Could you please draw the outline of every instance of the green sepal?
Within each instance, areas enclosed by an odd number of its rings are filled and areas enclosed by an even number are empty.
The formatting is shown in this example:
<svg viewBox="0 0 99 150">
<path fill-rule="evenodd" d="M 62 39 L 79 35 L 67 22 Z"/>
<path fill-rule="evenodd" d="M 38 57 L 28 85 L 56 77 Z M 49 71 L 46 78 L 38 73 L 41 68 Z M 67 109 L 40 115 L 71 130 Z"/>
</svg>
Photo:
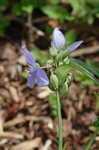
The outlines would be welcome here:
<svg viewBox="0 0 99 150">
<path fill-rule="evenodd" d="M 58 50 L 53 46 L 52 46 L 49 51 L 51 56 L 53 57 L 57 56 Z"/>
<path fill-rule="evenodd" d="M 69 57 L 70 52 L 69 54 L 69 51 L 63 50 L 62 49 L 58 55 L 57 54 L 56 61 L 58 62 L 62 62 L 68 55 Z"/>
<path fill-rule="evenodd" d="M 55 73 L 54 75 L 53 71 L 50 76 L 50 83 L 53 89 L 54 90 L 58 89 L 58 79 L 56 75 Z"/>
</svg>

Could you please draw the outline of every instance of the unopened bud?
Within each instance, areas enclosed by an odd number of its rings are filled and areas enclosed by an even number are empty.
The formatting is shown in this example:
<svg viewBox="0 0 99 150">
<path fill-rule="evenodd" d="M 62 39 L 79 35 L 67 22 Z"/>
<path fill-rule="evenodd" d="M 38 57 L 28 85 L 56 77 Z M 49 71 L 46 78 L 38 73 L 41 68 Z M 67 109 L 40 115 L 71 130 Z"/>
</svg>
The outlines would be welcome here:
<svg viewBox="0 0 99 150">
<path fill-rule="evenodd" d="M 71 63 L 70 62 L 70 60 L 68 56 L 64 59 L 64 63 L 67 64 Z"/>
<path fill-rule="evenodd" d="M 57 76 L 53 73 L 51 73 L 50 80 L 51 84 L 54 89 L 54 90 L 58 89 L 58 80 Z"/>
<path fill-rule="evenodd" d="M 69 73 L 67 77 L 66 76 L 65 86 L 67 92 L 68 90 L 72 80 L 72 73 Z"/>
<path fill-rule="evenodd" d="M 54 57 L 57 56 L 58 51 L 53 45 L 50 49 L 50 55 Z"/>
<path fill-rule="evenodd" d="M 47 65 L 52 65 L 53 64 L 53 60 L 51 59 L 50 58 L 47 62 Z"/>
</svg>

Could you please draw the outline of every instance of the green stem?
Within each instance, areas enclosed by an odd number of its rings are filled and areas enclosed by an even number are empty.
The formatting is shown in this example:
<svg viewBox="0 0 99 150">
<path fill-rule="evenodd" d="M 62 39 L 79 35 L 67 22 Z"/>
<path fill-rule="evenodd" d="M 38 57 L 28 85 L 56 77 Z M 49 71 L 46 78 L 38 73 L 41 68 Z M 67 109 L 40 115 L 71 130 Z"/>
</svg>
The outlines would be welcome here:
<svg viewBox="0 0 99 150">
<path fill-rule="evenodd" d="M 58 141 L 59 139 L 58 146 L 58 150 L 62 150 L 63 142 L 62 129 L 62 119 L 61 110 L 61 106 L 59 94 L 58 89 L 56 92 L 57 98 L 57 102 L 58 116 Z"/>
<path fill-rule="evenodd" d="M 97 134 L 97 131 L 94 131 L 96 132 L 91 135 L 89 140 L 84 149 L 85 150 L 91 150 L 92 146 L 93 143 Z"/>
</svg>

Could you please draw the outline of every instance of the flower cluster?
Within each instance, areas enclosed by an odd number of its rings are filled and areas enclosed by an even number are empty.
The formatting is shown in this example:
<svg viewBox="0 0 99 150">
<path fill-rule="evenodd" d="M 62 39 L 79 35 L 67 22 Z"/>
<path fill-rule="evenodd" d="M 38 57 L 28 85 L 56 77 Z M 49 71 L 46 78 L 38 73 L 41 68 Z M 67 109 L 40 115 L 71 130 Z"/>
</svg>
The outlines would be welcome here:
<svg viewBox="0 0 99 150">
<path fill-rule="evenodd" d="M 49 80 L 44 70 L 37 66 L 35 58 L 33 57 L 31 51 L 30 53 L 25 45 L 22 45 L 21 49 L 24 55 L 28 65 L 29 65 L 28 71 L 29 75 L 27 81 L 28 79 L 28 83 L 29 87 L 32 87 L 30 88 L 34 87 L 35 83 L 40 87 L 44 86 L 48 86 L 49 84 Z M 55 28 L 53 32 L 52 38 L 51 45 L 57 49 L 57 53 L 59 50 L 60 52 L 62 48 L 64 48 L 66 41 L 64 36 L 61 31 L 57 28 Z M 68 47 L 66 49 L 71 52 L 72 51 L 73 51 L 84 41 L 79 41 L 75 42 Z"/>
<path fill-rule="evenodd" d="M 49 81 L 47 76 L 44 70 L 40 68 L 36 65 L 36 61 L 34 57 L 33 58 L 31 51 L 30 53 L 24 44 L 21 48 L 22 51 L 25 57 L 26 61 L 29 66 L 28 71 L 29 75 L 27 81 L 28 79 L 28 83 L 29 87 L 32 87 L 30 88 L 34 87 L 34 86 L 36 82 L 39 87 L 45 86 L 48 86 L 49 85 Z"/>
<path fill-rule="evenodd" d="M 53 46 L 57 49 L 59 49 L 59 50 L 65 46 L 66 42 L 65 38 L 61 31 L 57 28 L 55 28 L 53 32 L 51 44 Z M 73 51 L 80 46 L 83 42 L 82 39 L 81 41 L 77 41 L 72 44 L 66 48 L 68 51 Z"/>
</svg>

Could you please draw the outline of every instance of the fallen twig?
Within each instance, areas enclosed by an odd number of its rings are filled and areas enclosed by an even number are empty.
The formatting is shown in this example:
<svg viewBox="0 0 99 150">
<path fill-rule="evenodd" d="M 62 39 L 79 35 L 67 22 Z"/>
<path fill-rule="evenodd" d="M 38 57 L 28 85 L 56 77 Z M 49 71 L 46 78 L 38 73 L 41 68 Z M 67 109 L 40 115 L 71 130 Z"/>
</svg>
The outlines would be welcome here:
<svg viewBox="0 0 99 150">
<path fill-rule="evenodd" d="M 11 150 L 30 150 L 30 149 L 34 150 L 34 148 L 38 148 L 39 147 L 41 142 L 41 138 L 37 138 L 29 141 L 26 141 L 22 143 L 18 144 L 14 146 L 12 146 Z"/>
<path fill-rule="evenodd" d="M 99 52 L 99 45 L 95 46 L 92 46 L 87 48 L 77 49 L 79 50 L 75 51 L 72 53 L 71 54 L 72 57 L 76 57 L 84 55 L 93 54 Z"/>
<path fill-rule="evenodd" d="M 51 119 L 47 117 L 40 117 L 36 116 L 38 117 L 34 116 L 21 116 L 23 117 L 18 117 L 14 119 L 4 123 L 4 127 L 7 128 L 13 126 L 17 124 L 24 123 L 24 122 L 32 120 L 33 121 L 38 121 L 42 120 L 49 123 L 51 122 Z"/>
<path fill-rule="evenodd" d="M 0 132 L 0 138 L 9 138 L 22 139 L 24 138 L 24 136 L 20 134 L 13 132 Z"/>
</svg>

